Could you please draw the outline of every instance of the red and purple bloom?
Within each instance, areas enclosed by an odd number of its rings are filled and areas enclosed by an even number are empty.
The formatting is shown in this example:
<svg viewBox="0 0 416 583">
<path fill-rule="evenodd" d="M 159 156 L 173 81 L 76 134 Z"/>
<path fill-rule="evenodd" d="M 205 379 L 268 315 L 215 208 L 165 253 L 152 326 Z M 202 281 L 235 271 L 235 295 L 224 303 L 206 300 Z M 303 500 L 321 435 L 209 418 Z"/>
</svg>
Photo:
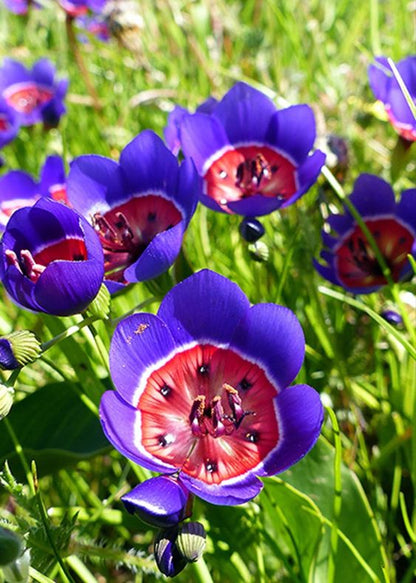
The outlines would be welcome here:
<svg viewBox="0 0 416 583">
<path fill-rule="evenodd" d="M 12 170 L 0 178 L 0 233 L 3 232 L 11 215 L 19 208 L 27 206 L 32 206 L 40 197 L 48 197 L 66 203 L 66 180 L 64 164 L 60 156 L 54 155 L 47 158 L 41 170 L 39 183 L 31 177 L 28 173 L 18 170 Z"/>
<path fill-rule="evenodd" d="M 370 65 L 368 71 L 370 85 L 376 99 L 382 102 L 391 123 L 400 136 L 409 141 L 416 141 L 416 119 L 403 93 L 386 57 L 377 57 L 374 64 Z M 409 92 L 411 98 L 416 104 L 416 55 L 400 60 L 396 66 L 398 71 Z"/>
<path fill-rule="evenodd" d="M 82 312 L 96 296 L 103 281 L 104 267 L 102 247 L 96 234 L 87 221 L 77 213 L 63 204 L 47 198 L 42 198 L 32 207 L 18 209 L 9 220 L 0 245 L 0 277 L 11 299 L 23 308 L 61 316 L 66 316 Z"/>
<path fill-rule="evenodd" d="M 186 228 L 195 210 L 202 184 L 191 160 L 186 160 L 179 166 L 177 160 L 159 137 L 149 129 L 140 134 L 125 147 L 121 154 L 119 163 L 99 155 L 87 155 L 76 158 L 72 164 L 68 178 L 68 201 L 91 222 L 100 238 L 104 250 L 105 264 L 105 280 L 111 292 L 121 289 L 127 283 L 151 279 L 165 272 L 173 263 L 179 253 Z"/>
<path fill-rule="evenodd" d="M 75 17 L 86 15 L 89 11 L 90 12 L 100 13 L 103 9 L 107 1 L 108 0 L 58 0 L 59 3 L 68 15 Z"/>
<path fill-rule="evenodd" d="M 18 116 L 16 112 L 7 104 L 6 100 L 0 97 L 0 149 L 12 141 L 16 136 L 19 130 L 20 125 L 18 120 Z"/>
<path fill-rule="evenodd" d="M 117 326 L 110 349 L 110 370 L 117 391 L 108 391 L 102 397 L 100 414 L 105 434 L 117 450 L 130 459 L 151 470 L 179 476 L 180 482 L 192 493 L 214 504 L 241 504 L 255 497 L 263 487 L 259 477 L 281 473 L 302 458 L 313 446 L 319 435 L 323 419 L 323 409 L 318 393 L 308 385 L 289 386 L 299 371 L 304 357 L 305 343 L 302 329 L 295 315 L 287 308 L 269 303 L 252 306 L 238 286 L 222 276 L 205 269 L 176 285 L 164 298 L 156 315 L 143 313 L 128 317 Z"/>
<path fill-rule="evenodd" d="M 400 203 L 396 203 L 394 193 L 390 185 L 379 177 L 363 173 L 356 181 L 350 199 L 362 217 L 390 270 L 391 278 L 396 282 L 404 280 L 412 274 L 412 268 L 407 256 L 411 255 L 416 256 L 416 189 L 410 189 L 402 192 Z M 322 238 L 326 249 L 321 252 L 322 264 L 314 260 L 314 266 L 324 278 L 352 293 L 361 294 L 374 292 L 388 283 L 377 260 L 373 250 L 358 224 L 346 207 L 345 214 L 333 214 L 327 220 L 328 225 L 337 235 L 322 231 Z"/>
<path fill-rule="evenodd" d="M 6 58 L 0 70 L 0 94 L 11 108 L 17 113 L 20 125 L 31 125 L 41 122 L 50 127 L 57 125 L 61 116 L 66 110 L 63 100 L 67 91 L 68 79 L 56 80 L 55 75 L 56 71 L 54 65 L 46 58 L 38 60 L 29 71 L 21 62 Z"/>
<path fill-rule="evenodd" d="M 184 116 L 180 123 L 180 134 L 181 146 L 185 156 L 192 158 L 203 180 L 203 191 L 201 202 L 214 210 L 249 216 L 265 215 L 279 208 L 292 204 L 308 190 L 316 180 L 326 157 L 320 150 L 309 155 L 316 137 L 314 114 L 309 105 L 297 105 L 278 111 L 273 102 L 262 93 L 244 83 L 238 82 L 210 112 Z"/>
</svg>

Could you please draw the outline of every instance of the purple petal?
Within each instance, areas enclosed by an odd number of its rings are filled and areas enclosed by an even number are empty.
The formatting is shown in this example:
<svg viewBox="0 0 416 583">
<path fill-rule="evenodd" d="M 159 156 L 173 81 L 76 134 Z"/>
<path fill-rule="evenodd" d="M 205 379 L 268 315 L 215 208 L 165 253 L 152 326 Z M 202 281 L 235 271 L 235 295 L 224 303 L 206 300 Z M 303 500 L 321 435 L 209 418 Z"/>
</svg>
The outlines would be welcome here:
<svg viewBox="0 0 416 583">
<path fill-rule="evenodd" d="M 282 203 L 282 209 L 292 204 L 307 192 L 311 186 L 315 183 L 321 171 L 321 169 L 325 162 L 326 155 L 318 149 L 310 156 L 306 160 L 299 168 L 297 172 L 298 178 L 299 188 L 295 194 Z"/>
<path fill-rule="evenodd" d="M 181 126 L 181 135 L 182 149 L 186 157 L 192 158 L 199 174 L 203 175 L 206 169 L 210 164 L 209 160 L 221 151 L 230 146 L 230 142 L 220 121 L 210 115 L 202 113 L 184 116 Z"/>
<path fill-rule="evenodd" d="M 20 63 L 19 62 L 9 58 L 5 58 L 3 61 L 3 65 L 0 68 L 0 91 L 2 92 L 8 87 L 16 83 L 24 82 L 28 81 L 32 81 L 31 73 L 27 70 L 25 66 Z"/>
<path fill-rule="evenodd" d="M 100 418 L 104 432 L 107 438 L 116 449 L 123 455 L 129 459 L 150 470 L 167 473 L 176 471 L 176 468 L 162 462 L 156 458 L 151 457 L 144 449 L 141 445 L 140 418 L 140 412 L 136 409 L 128 404 L 114 391 L 108 391 L 103 394 L 100 404 Z"/>
<path fill-rule="evenodd" d="M 298 373 L 303 361 L 305 349 L 305 342 L 303 332 L 298 320 L 292 311 L 284 307 L 273 304 L 258 304 L 251 307 L 235 329 L 230 345 L 258 364 L 261 368 L 266 369 L 268 376 L 281 390 L 291 383 Z"/>
<path fill-rule="evenodd" d="M 125 147 L 120 156 L 120 164 L 122 171 L 124 180 L 129 194 L 150 193 L 155 193 L 162 192 L 169 195 L 175 192 L 178 169 L 178 163 L 175 157 L 158 136 L 152 130 L 144 130 Z"/>
<path fill-rule="evenodd" d="M 186 508 L 189 495 L 187 490 L 178 479 L 170 476 L 163 475 L 151 478 L 140 484 L 121 498 L 128 512 L 136 515 L 147 524 L 162 528 L 167 528 L 175 525 L 182 521 L 186 516 Z"/>
<path fill-rule="evenodd" d="M 184 233 L 184 223 L 182 221 L 170 229 L 157 234 L 142 253 L 136 262 L 129 266 L 124 272 L 125 281 L 132 282 L 145 281 L 156 277 L 167 271 L 174 262 L 180 251 Z"/>
<path fill-rule="evenodd" d="M 13 349 L 11 342 L 6 338 L 2 337 L 0 340 L 0 368 L 4 370 L 13 370 L 21 366 L 14 356 Z"/>
<path fill-rule="evenodd" d="M 270 121 L 265 138 L 266 142 L 276 147 L 290 156 L 291 160 L 298 165 L 302 163 L 307 157 L 314 144 L 316 136 L 315 117 L 312 109 L 307 105 L 295 105 L 286 109 L 276 111 Z"/>
<path fill-rule="evenodd" d="M 249 301 L 238 286 L 219 274 L 208 270 L 202 270 L 178 284 L 166 295 L 159 308 L 158 315 L 169 327 L 175 339 L 180 343 L 185 343 L 195 341 L 212 341 L 216 343 L 227 343 L 230 339 L 238 322 L 244 317 L 249 307 Z"/>
<path fill-rule="evenodd" d="M 387 99 L 387 92 L 390 81 L 393 77 L 391 70 L 386 57 L 377 57 L 375 60 L 375 64 L 371 64 L 368 69 L 369 83 L 374 95 L 376 99 L 386 103 Z"/>
<path fill-rule="evenodd" d="M 48 156 L 42 168 L 41 172 L 39 190 L 42 195 L 47 196 L 51 196 L 50 187 L 60 184 L 65 184 L 66 182 L 65 169 L 63 159 L 57 155 L 52 156 Z"/>
<path fill-rule="evenodd" d="M 329 216 L 327 220 L 328 225 L 330 225 L 331 229 L 337 232 L 340 237 L 346 234 L 354 225 L 354 221 L 352 217 L 348 215 L 336 214 Z"/>
<path fill-rule="evenodd" d="M 87 155 L 76 158 L 72 163 L 67 181 L 67 194 L 70 204 L 83 215 L 90 218 L 94 213 L 99 211 L 103 214 L 118 203 L 124 201 L 127 197 L 124 192 L 124 188 L 120 168 L 116 162 L 102 156 L 94 155 Z"/>
<path fill-rule="evenodd" d="M 164 359 L 175 350 L 176 344 L 167 326 L 157 316 L 150 314 L 135 314 L 120 322 L 115 331 L 112 340 L 109 354 L 111 374 L 114 384 L 122 397 L 133 406 L 137 405 L 143 379 L 148 377 L 150 367 L 155 368 L 157 363 Z"/>
<path fill-rule="evenodd" d="M 39 59 L 33 66 L 32 73 L 33 79 L 39 84 L 51 87 L 54 85 L 54 79 L 56 71 L 55 67 L 50 60 L 46 58 Z"/>
<path fill-rule="evenodd" d="M 254 195 L 247 198 L 236 201 L 230 201 L 226 206 L 235 213 L 244 216 L 253 216 L 251 217 L 267 215 L 280 208 L 283 203 L 283 199 L 278 197 L 268 197 L 260 195 Z"/>
<path fill-rule="evenodd" d="M 232 480 L 228 480 L 226 484 L 206 484 L 200 481 L 194 479 L 182 473 L 180 475 L 181 481 L 185 484 L 189 491 L 201 498 L 213 504 L 222 505 L 235 505 L 242 504 L 252 499 L 259 494 L 264 484 L 252 473 L 242 478 L 237 478 Z"/>
<path fill-rule="evenodd" d="M 279 443 L 276 449 L 264 463 L 264 468 L 268 475 L 273 475 L 284 471 L 297 462 L 308 453 L 318 439 L 322 426 L 324 414 L 323 407 L 318 393 L 311 387 L 307 385 L 296 385 L 287 388 L 276 397 L 280 427 L 280 436 Z"/>
<path fill-rule="evenodd" d="M 103 264 L 95 260 L 75 261 L 66 261 L 58 260 L 50 263 L 37 281 L 35 287 L 35 298 L 42 311 L 59 316 L 66 316 L 79 313 L 86 309 L 97 294 L 102 283 L 104 272 Z"/>
<path fill-rule="evenodd" d="M 353 192 L 349 198 L 363 218 L 364 217 L 370 217 L 380 215 L 390 215 L 395 213 L 395 198 L 393 190 L 389 183 L 377 176 L 369 174 L 361 174 L 355 182 Z"/>
<path fill-rule="evenodd" d="M 172 112 L 168 115 L 167 124 L 164 130 L 164 137 L 167 145 L 171 151 L 175 156 L 178 154 L 181 147 L 180 130 L 181 123 L 185 115 L 189 114 L 188 110 L 180 106 L 175 106 Z"/>
<path fill-rule="evenodd" d="M 179 169 L 178 180 L 175 193 L 172 197 L 173 200 L 178 203 L 180 207 L 184 212 L 186 224 L 187 222 L 188 224 L 195 211 L 200 196 L 202 192 L 202 180 L 198 174 L 192 160 L 186 158 L 182 163 Z"/>
<path fill-rule="evenodd" d="M 220 121 L 223 126 L 231 144 L 249 143 L 256 142 L 264 143 L 272 116 L 276 113 L 276 107 L 272 101 L 261 92 L 240 81 L 234 85 L 213 110 L 213 115 Z"/>
<path fill-rule="evenodd" d="M 416 235 L 416 189 L 413 188 L 403 191 L 401 195 L 401 199 L 397 206 L 396 214 L 404 223 L 412 228 L 414 234 Z"/>
<path fill-rule="evenodd" d="M 0 149 L 13 140 L 16 136 L 19 130 L 19 121 L 17 113 L 10 107 L 4 99 L 0 95 Z"/>
</svg>

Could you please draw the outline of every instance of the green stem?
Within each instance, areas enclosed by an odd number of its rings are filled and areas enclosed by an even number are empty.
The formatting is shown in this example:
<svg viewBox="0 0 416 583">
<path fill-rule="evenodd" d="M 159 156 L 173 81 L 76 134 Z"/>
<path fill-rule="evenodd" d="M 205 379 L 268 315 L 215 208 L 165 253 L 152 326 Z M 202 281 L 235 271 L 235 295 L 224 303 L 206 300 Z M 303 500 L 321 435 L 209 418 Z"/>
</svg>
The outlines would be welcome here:
<svg viewBox="0 0 416 583">
<path fill-rule="evenodd" d="M 201 557 L 197 562 L 193 563 L 193 570 L 197 581 L 201 583 L 214 583 L 205 560 Z"/>
<path fill-rule="evenodd" d="M 43 352 L 44 352 L 56 344 L 65 339 L 73 335 L 86 326 L 90 326 L 90 325 L 99 318 L 96 316 L 90 316 L 79 323 L 72 326 L 62 332 L 50 340 L 41 344 L 41 348 Z"/>
<path fill-rule="evenodd" d="M 12 440 L 16 453 L 20 460 L 25 473 L 26 479 L 30 490 L 32 495 L 35 496 L 36 492 L 33 476 L 30 470 L 29 465 L 25 456 L 23 448 L 20 442 L 15 433 L 11 423 L 8 417 L 6 417 L 2 420 L 5 425 L 8 432 Z"/>
<path fill-rule="evenodd" d="M 326 408 L 331 420 L 334 436 L 335 451 L 334 464 L 334 489 L 333 512 L 333 516 L 330 540 L 330 554 L 328 564 L 328 574 L 327 579 L 328 583 L 332 583 L 334 581 L 335 573 L 335 564 L 338 546 L 338 530 L 337 526 L 341 511 L 342 503 L 342 488 L 341 471 L 342 451 L 341 440 L 338 422 L 335 414 L 333 410 L 329 408 Z"/>
</svg>

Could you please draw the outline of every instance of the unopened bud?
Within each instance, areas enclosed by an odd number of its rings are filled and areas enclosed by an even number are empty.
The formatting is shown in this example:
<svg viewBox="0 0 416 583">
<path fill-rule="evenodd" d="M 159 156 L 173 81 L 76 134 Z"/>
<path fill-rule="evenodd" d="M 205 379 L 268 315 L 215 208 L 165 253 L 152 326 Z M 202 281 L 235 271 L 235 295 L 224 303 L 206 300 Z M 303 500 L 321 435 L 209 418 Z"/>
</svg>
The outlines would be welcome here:
<svg viewBox="0 0 416 583">
<path fill-rule="evenodd" d="M 2 527 L 0 527 L 0 566 L 4 566 L 15 561 L 20 555 L 22 550 L 20 537 L 12 531 Z"/>
<path fill-rule="evenodd" d="M 28 330 L 24 330 L 11 333 L 0 338 L 0 367 L 4 370 L 12 370 L 26 365 L 32 362 L 38 358 L 41 352 L 41 345 L 35 334 Z"/>
<path fill-rule="evenodd" d="M 13 396 L 14 398 L 14 392 L 13 388 L 2 384 L 0 384 L 0 421 L 8 415 L 12 406 L 14 401 Z"/>
<path fill-rule="evenodd" d="M 266 262 L 269 257 L 269 248 L 263 241 L 258 241 L 249 245 L 248 249 L 252 259 L 258 262 Z"/>
<path fill-rule="evenodd" d="M 13 562 L 3 568 L 3 573 L 7 583 L 29 583 L 29 571 L 31 559 L 30 554 L 30 549 L 26 549 L 26 551 L 18 558 Z"/>
<path fill-rule="evenodd" d="M 203 554 L 206 544 L 206 535 L 205 530 L 202 524 L 198 522 L 189 522 L 182 525 L 179 530 L 176 540 L 176 545 L 181 555 L 189 562 L 196 562 Z"/>
<path fill-rule="evenodd" d="M 176 527 L 160 531 L 155 541 L 154 548 L 154 553 L 157 566 L 162 573 L 168 577 L 174 577 L 183 570 L 187 563 L 186 559 L 181 555 L 176 545 L 176 539 L 178 531 Z"/>
</svg>

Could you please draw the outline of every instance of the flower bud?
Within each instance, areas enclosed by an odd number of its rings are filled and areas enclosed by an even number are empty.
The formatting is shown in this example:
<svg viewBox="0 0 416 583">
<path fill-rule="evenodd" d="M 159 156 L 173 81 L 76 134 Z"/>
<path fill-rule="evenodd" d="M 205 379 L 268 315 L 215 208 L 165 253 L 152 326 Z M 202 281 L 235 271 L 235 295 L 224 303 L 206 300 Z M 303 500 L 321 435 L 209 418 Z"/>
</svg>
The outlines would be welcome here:
<svg viewBox="0 0 416 583">
<path fill-rule="evenodd" d="M 249 243 L 254 243 L 264 235 L 265 231 L 264 227 L 260 221 L 254 218 L 250 217 L 245 217 L 241 222 L 239 226 L 239 231 L 243 239 Z"/>
<path fill-rule="evenodd" d="M 3 568 L 3 574 L 7 582 L 8 583 L 29 583 L 29 579 L 30 555 L 30 549 L 26 549 L 26 551 L 18 558 L 13 562 L 9 564 Z"/>
<path fill-rule="evenodd" d="M 389 323 L 393 325 L 399 325 L 403 323 L 403 319 L 401 315 L 396 311 L 392 309 L 386 309 L 381 312 L 381 316 Z"/>
<path fill-rule="evenodd" d="M 205 530 L 202 524 L 198 522 L 189 522 L 182 525 L 179 530 L 176 540 L 176 545 L 181 555 L 189 562 L 196 562 L 203 554 L 206 544 L 206 535 Z"/>
<path fill-rule="evenodd" d="M 91 303 L 88 308 L 88 315 L 95 316 L 104 319 L 108 317 L 110 310 L 110 303 L 111 297 L 107 287 L 105 284 L 102 284 L 99 290 L 97 295 Z"/>
<path fill-rule="evenodd" d="M 12 531 L 2 527 L 0 527 L 0 566 L 4 566 L 9 564 L 16 560 L 21 553 L 21 540 L 19 536 Z"/>
<path fill-rule="evenodd" d="M 38 358 L 41 352 L 41 345 L 35 334 L 28 330 L 24 330 L 13 332 L 0 338 L 0 367 L 4 370 L 12 370 L 26 365 L 32 362 Z"/>
<path fill-rule="evenodd" d="M 0 421 L 8 415 L 12 406 L 14 401 L 13 396 L 14 398 L 14 392 L 13 388 L 2 384 L 0 384 Z"/>
<path fill-rule="evenodd" d="M 248 248 L 250 255 L 252 259 L 258 262 L 266 262 L 269 257 L 269 249 L 266 244 L 261 241 L 257 241 L 257 242 L 250 244 Z"/>
<path fill-rule="evenodd" d="M 186 559 L 181 555 L 175 543 L 178 531 L 176 527 L 160 531 L 156 538 L 154 546 L 154 553 L 157 566 L 162 573 L 168 577 L 174 577 L 183 570 L 187 563 Z"/>
<path fill-rule="evenodd" d="M 176 525 L 190 515 L 190 504 L 192 500 L 191 496 L 185 486 L 175 477 L 167 475 L 161 475 L 147 480 L 137 486 L 131 491 L 121 498 L 128 512 L 135 514 L 142 520 L 148 524 L 164 528 Z"/>
</svg>

